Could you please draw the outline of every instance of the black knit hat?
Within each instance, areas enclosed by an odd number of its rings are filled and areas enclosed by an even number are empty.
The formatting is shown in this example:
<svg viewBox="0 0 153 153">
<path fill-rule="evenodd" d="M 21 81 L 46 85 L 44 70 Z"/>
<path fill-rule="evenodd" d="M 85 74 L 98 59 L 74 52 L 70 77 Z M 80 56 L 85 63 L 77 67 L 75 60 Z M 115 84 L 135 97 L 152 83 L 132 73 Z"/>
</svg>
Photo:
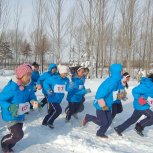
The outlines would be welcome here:
<svg viewBox="0 0 153 153">
<path fill-rule="evenodd" d="M 128 72 L 126 72 L 122 74 L 124 75 L 123 76 L 127 77 L 131 77 L 130 76 Z"/>
<path fill-rule="evenodd" d="M 148 76 L 148 78 L 151 78 L 153 83 L 153 73 L 150 73 Z"/>
<path fill-rule="evenodd" d="M 37 62 L 33 62 L 32 66 L 37 67 L 39 67 L 39 64 Z"/>
</svg>

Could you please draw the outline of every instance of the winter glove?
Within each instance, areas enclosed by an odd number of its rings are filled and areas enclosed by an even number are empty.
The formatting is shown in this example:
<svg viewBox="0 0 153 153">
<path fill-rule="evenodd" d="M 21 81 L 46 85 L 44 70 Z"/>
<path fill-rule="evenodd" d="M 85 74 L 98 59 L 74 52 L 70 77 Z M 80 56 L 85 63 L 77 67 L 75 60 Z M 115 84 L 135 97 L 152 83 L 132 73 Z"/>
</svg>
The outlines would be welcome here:
<svg viewBox="0 0 153 153">
<path fill-rule="evenodd" d="M 18 107 L 19 106 L 15 104 L 11 104 L 8 109 L 9 111 L 9 113 L 10 111 L 13 117 L 17 116 Z"/>
<path fill-rule="evenodd" d="M 120 100 L 123 98 L 123 93 L 118 93 L 117 95 L 117 99 Z"/>
<path fill-rule="evenodd" d="M 50 88 L 47 92 L 47 93 L 49 96 L 53 96 L 54 94 L 54 93 Z"/>
<path fill-rule="evenodd" d="M 145 105 L 147 102 L 148 101 L 141 96 L 138 100 L 138 101 L 140 105 Z"/>
<path fill-rule="evenodd" d="M 91 89 L 89 88 L 90 89 L 86 89 L 86 93 L 89 94 L 87 93 L 91 93 Z"/>
<path fill-rule="evenodd" d="M 103 111 L 107 111 L 108 109 L 108 107 L 107 106 L 103 106 L 102 109 Z"/>
</svg>

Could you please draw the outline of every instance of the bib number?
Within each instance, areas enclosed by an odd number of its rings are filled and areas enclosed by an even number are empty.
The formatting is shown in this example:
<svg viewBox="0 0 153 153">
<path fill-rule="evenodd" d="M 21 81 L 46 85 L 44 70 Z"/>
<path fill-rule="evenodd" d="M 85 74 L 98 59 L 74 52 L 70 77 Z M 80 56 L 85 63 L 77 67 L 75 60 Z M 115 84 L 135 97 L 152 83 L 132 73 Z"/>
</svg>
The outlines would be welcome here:
<svg viewBox="0 0 153 153">
<path fill-rule="evenodd" d="M 19 104 L 18 113 L 16 114 L 21 115 L 22 115 L 30 111 L 30 106 L 29 102 L 25 102 L 27 103 L 23 103 Z"/>
<path fill-rule="evenodd" d="M 55 85 L 54 88 L 54 93 L 65 93 L 65 85 Z"/>
</svg>

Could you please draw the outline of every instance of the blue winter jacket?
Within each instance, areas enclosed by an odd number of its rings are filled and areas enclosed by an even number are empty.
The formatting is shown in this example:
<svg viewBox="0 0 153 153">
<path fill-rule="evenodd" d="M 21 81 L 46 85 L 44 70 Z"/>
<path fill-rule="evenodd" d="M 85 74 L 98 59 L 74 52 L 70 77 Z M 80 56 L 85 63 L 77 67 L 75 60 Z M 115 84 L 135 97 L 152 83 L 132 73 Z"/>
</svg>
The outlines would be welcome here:
<svg viewBox="0 0 153 153">
<path fill-rule="evenodd" d="M 22 92 L 19 88 L 19 87 L 14 81 L 10 80 L 6 86 L 4 88 L 0 94 L 0 104 L 2 112 L 1 111 L 3 120 L 8 121 L 23 121 L 25 116 L 26 115 L 20 115 L 16 117 L 12 117 L 11 112 L 8 111 L 9 106 L 12 104 L 17 104 L 29 102 L 29 101 L 34 100 L 36 101 L 37 100 L 34 92 L 32 86 L 27 85 Z"/>
<path fill-rule="evenodd" d="M 39 72 L 37 71 L 32 71 L 32 77 L 31 77 L 33 82 L 36 83 L 38 80 L 40 76 Z"/>
<path fill-rule="evenodd" d="M 120 64 L 112 64 L 110 68 L 110 77 L 108 78 L 103 82 L 102 83 L 99 87 L 96 93 L 95 99 L 94 101 L 94 105 L 96 109 L 101 110 L 103 109 L 99 106 L 98 101 L 100 99 L 104 99 L 105 103 L 109 110 L 113 109 L 112 108 L 113 98 L 113 91 L 117 91 L 118 90 L 118 86 L 120 79 L 121 81 L 121 77 L 122 65 Z"/>
<path fill-rule="evenodd" d="M 47 94 L 46 93 L 43 86 L 43 82 L 47 79 L 57 74 L 57 73 L 52 74 L 51 71 L 53 68 L 57 68 L 57 65 L 53 63 L 51 64 L 50 65 L 48 69 L 48 72 L 44 72 L 39 78 L 37 84 L 42 86 L 42 90 L 43 94 Z"/>
<path fill-rule="evenodd" d="M 141 96 L 145 99 L 147 100 L 148 96 L 149 97 L 153 98 L 153 83 L 151 78 L 142 78 L 139 85 L 137 87 L 133 88 L 132 92 L 134 99 L 133 105 L 135 110 L 145 110 L 150 108 L 150 105 L 148 103 L 144 105 L 141 105 L 138 101 L 138 100 Z"/>
<path fill-rule="evenodd" d="M 64 95 L 65 91 L 69 91 L 69 79 L 67 77 L 65 78 L 60 77 L 60 75 L 55 75 L 45 80 L 43 84 L 44 89 L 47 96 L 48 102 L 53 103 L 61 103 L 61 102 L 64 97 Z"/>
<path fill-rule="evenodd" d="M 36 85 L 38 80 L 40 76 L 39 72 L 37 71 L 32 71 L 31 81 L 29 85 L 33 87 L 33 88 L 36 93 Z"/>
<path fill-rule="evenodd" d="M 73 78 L 72 77 L 73 89 L 68 92 L 67 99 L 68 102 L 81 102 L 82 100 L 82 99 L 86 93 L 86 90 L 84 85 L 85 79 L 79 78 L 77 76 Z"/>
</svg>

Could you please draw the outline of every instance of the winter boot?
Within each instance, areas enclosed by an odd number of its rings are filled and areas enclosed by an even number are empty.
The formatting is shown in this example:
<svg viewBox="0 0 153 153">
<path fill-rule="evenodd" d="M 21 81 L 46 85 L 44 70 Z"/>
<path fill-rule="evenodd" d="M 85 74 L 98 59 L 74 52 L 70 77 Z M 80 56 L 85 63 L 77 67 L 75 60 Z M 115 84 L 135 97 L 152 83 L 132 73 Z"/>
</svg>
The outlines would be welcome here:
<svg viewBox="0 0 153 153">
<path fill-rule="evenodd" d="M 97 137 L 104 139 L 108 139 L 108 136 L 107 135 L 99 136 L 97 134 Z"/>
<path fill-rule="evenodd" d="M 49 123 L 47 123 L 48 127 L 52 129 L 54 128 L 54 125 Z"/>
<path fill-rule="evenodd" d="M 114 129 L 116 133 L 120 136 L 122 136 L 122 134 L 116 126 Z"/>
<path fill-rule="evenodd" d="M 144 135 L 142 131 L 143 131 L 143 128 L 138 122 L 135 127 L 135 130 L 137 134 L 143 137 Z"/>
</svg>

